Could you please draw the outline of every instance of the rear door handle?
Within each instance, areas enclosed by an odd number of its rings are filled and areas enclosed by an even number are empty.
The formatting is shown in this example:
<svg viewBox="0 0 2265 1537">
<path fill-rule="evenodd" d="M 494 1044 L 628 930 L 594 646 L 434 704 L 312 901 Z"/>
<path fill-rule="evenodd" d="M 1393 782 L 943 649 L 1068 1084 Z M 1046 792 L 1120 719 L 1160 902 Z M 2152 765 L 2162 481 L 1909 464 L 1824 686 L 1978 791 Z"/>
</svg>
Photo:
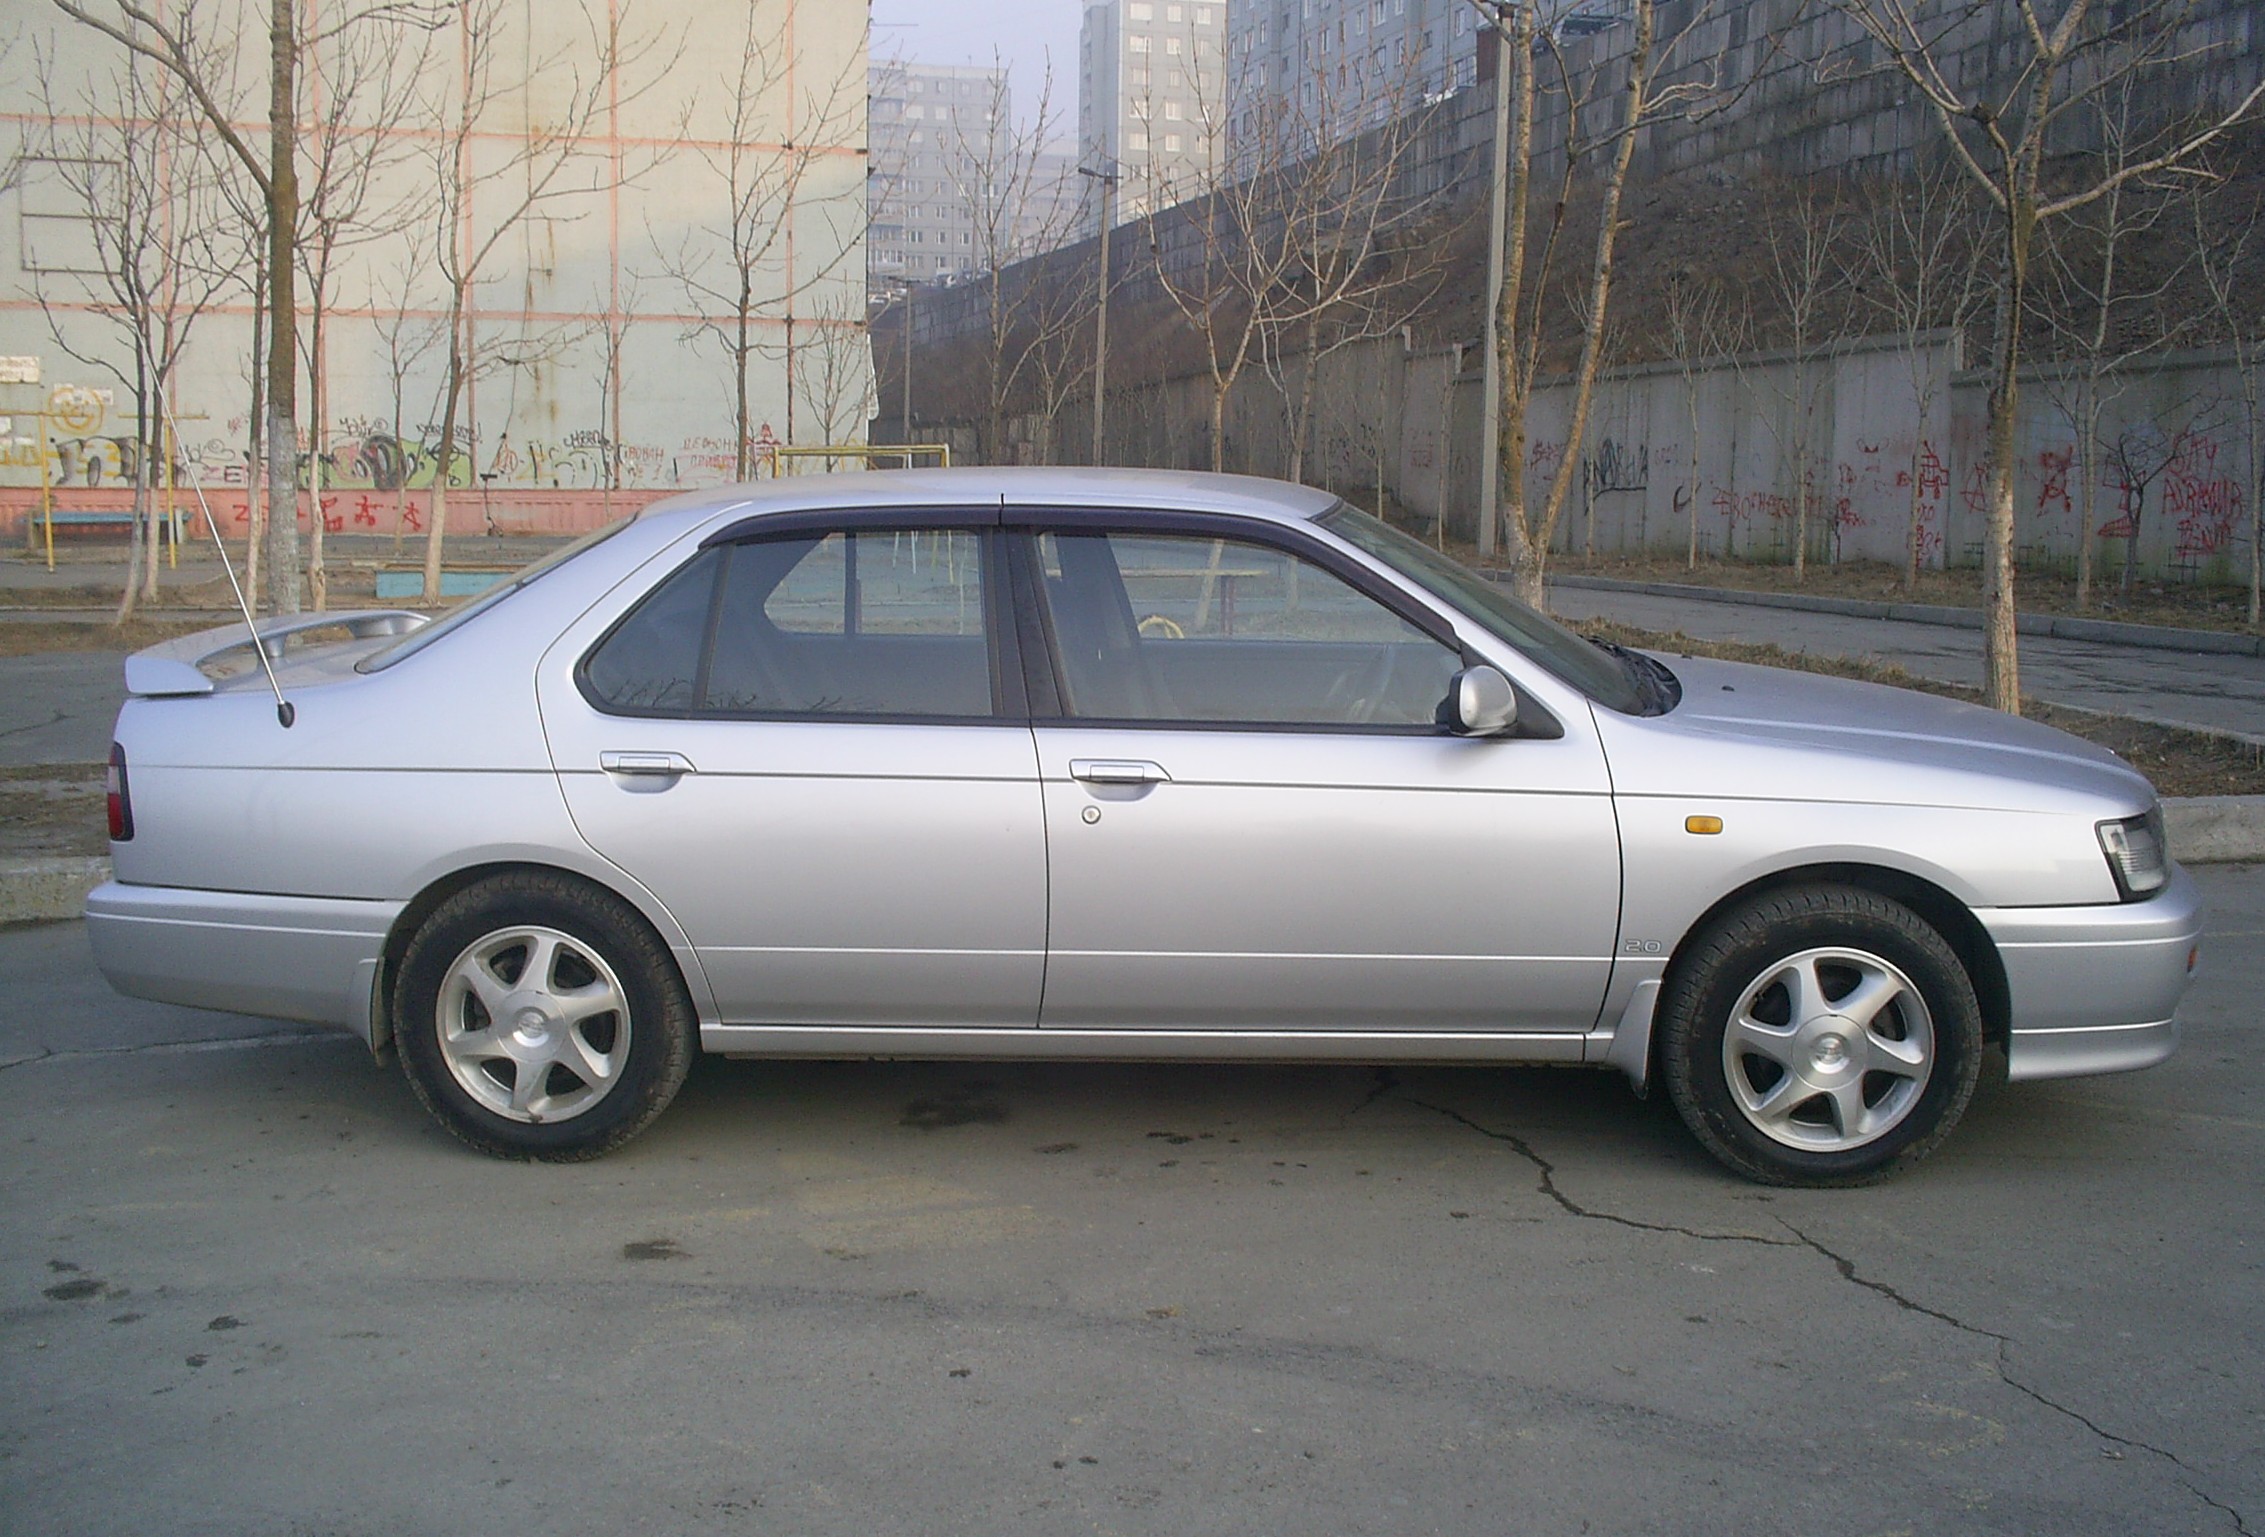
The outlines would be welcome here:
<svg viewBox="0 0 2265 1537">
<path fill-rule="evenodd" d="M 600 754 L 600 767 L 608 773 L 629 776 L 675 777 L 694 772 L 694 765 L 682 755 L 674 752 L 609 752 Z"/>
<path fill-rule="evenodd" d="M 1150 761 L 1081 759 L 1070 762 L 1071 777 L 1085 782 L 1105 784 L 1134 784 L 1170 782 L 1170 775 L 1159 765 Z"/>
</svg>

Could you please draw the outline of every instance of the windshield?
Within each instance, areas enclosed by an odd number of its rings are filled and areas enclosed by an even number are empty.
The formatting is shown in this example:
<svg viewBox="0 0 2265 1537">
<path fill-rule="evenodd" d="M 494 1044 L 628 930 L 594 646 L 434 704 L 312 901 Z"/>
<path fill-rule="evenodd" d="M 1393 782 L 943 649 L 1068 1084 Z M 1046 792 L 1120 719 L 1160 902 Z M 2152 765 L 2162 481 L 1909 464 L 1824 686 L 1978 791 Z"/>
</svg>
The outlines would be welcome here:
<svg viewBox="0 0 2265 1537">
<path fill-rule="evenodd" d="M 554 551 L 440 616 L 434 621 L 409 632 L 402 639 L 358 663 L 357 670 L 366 673 L 380 671 L 403 660 L 545 575 L 629 526 L 634 520 L 634 514 L 599 528 Z"/>
<path fill-rule="evenodd" d="M 1493 635 L 1603 705 L 1626 714 L 1654 713 L 1647 691 L 1621 657 L 1608 653 L 1515 597 L 1506 589 L 1369 514 L 1341 503 L 1316 521 L 1480 623 Z"/>
</svg>

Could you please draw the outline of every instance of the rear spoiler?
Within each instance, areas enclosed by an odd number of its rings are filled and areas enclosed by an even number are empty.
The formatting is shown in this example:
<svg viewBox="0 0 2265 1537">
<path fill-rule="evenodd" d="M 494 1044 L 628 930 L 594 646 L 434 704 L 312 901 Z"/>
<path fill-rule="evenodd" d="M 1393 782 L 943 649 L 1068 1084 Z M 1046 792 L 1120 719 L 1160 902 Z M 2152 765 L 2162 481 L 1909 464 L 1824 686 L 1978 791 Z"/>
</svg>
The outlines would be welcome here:
<svg viewBox="0 0 2265 1537">
<path fill-rule="evenodd" d="M 208 663 L 236 651 L 251 651 L 256 641 L 241 623 L 233 622 L 156 645 L 130 655 L 125 661 L 125 681 L 128 693 L 145 698 L 213 693 L 214 681 L 201 669 Z M 356 640 L 401 635 L 428 622 L 430 616 L 406 610 L 368 610 L 337 613 L 321 612 L 276 616 L 256 621 L 257 644 L 270 661 L 281 655 L 288 637 L 310 631 L 344 629 Z"/>
</svg>

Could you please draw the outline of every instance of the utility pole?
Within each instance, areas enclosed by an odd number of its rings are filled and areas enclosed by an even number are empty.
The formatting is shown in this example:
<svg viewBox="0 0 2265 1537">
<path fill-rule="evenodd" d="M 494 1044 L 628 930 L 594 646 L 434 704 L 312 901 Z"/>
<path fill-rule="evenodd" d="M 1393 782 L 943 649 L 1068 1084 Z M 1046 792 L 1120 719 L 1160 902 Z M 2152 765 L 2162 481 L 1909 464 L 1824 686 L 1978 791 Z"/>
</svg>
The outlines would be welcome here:
<svg viewBox="0 0 2265 1537">
<path fill-rule="evenodd" d="M 1105 397 L 1105 376 L 1108 298 L 1110 283 L 1109 247 L 1113 214 L 1113 195 L 1119 179 L 1117 173 L 1093 170 L 1080 166 L 1078 174 L 1094 179 L 1101 187 L 1101 211 L 1099 235 L 1096 340 L 1093 393 L 1093 414 L 1091 464 L 1098 466 L 1104 463 Z"/>
<path fill-rule="evenodd" d="M 914 283 L 908 276 L 904 283 L 902 299 L 904 311 L 902 318 L 903 388 L 903 441 L 908 445 L 913 443 L 912 386 L 913 336 L 912 332 Z M 909 452 L 906 456 L 906 468 L 913 467 Z"/>
<path fill-rule="evenodd" d="M 1500 416 L 1503 384 L 1498 344 L 1499 311 L 1503 277 L 1509 136 L 1510 64 L 1499 28 L 1492 33 L 1495 49 L 1493 134 L 1490 179 L 1488 255 L 1483 345 L 1482 435 L 1480 457 L 1480 495 L 1476 530 L 1478 551 L 1482 556 L 1496 553 L 1500 487 L 1499 478 Z"/>
</svg>

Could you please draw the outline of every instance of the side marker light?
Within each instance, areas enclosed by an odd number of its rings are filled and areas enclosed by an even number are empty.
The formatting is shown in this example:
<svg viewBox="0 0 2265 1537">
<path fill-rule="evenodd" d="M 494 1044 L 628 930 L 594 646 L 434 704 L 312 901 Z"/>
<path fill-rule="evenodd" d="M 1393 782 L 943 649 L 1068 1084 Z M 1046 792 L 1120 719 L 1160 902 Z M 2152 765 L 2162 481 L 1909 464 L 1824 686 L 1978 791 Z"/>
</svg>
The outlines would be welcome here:
<svg viewBox="0 0 2265 1537">
<path fill-rule="evenodd" d="M 1684 825 L 1688 833 L 1699 835 L 1713 835 L 1723 832 L 1724 822 L 1719 816 L 1693 815 L 1686 818 Z"/>
</svg>

